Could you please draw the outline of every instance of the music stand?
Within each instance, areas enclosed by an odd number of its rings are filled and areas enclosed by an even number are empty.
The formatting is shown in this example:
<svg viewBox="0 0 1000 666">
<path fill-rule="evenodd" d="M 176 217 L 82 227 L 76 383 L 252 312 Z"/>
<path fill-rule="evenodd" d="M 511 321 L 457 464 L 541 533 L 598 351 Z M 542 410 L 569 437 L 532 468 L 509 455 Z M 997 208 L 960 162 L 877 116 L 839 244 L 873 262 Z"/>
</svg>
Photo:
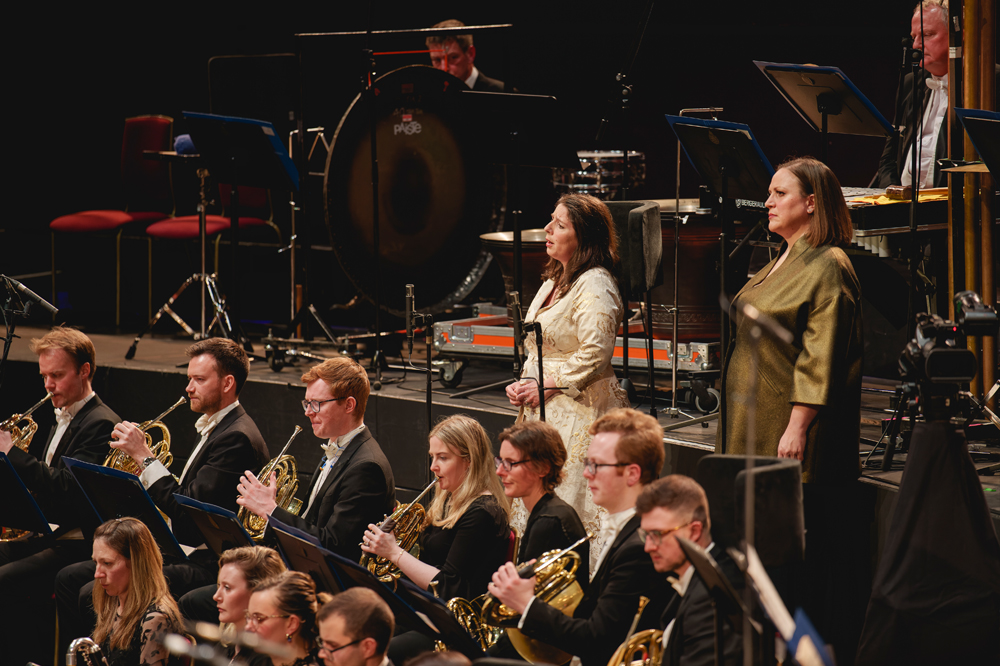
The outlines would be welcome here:
<svg viewBox="0 0 1000 666">
<path fill-rule="evenodd" d="M 199 501 L 192 498 L 175 493 L 174 498 L 191 518 L 205 539 L 205 543 L 217 556 L 221 556 L 223 552 L 232 548 L 257 545 L 246 531 L 236 513 L 219 506 Z"/>
<path fill-rule="evenodd" d="M 6 454 L 0 452 L 0 524 L 7 528 L 29 531 L 44 535 L 52 535 L 52 530 L 46 518 L 35 500 L 11 464 Z"/>
<path fill-rule="evenodd" d="M 1000 179 L 1000 112 L 994 111 L 975 109 L 955 108 L 955 111 L 983 162 L 996 179 Z"/>
<path fill-rule="evenodd" d="M 277 548 L 289 569 L 310 573 L 317 585 L 317 589 L 334 595 L 347 588 L 340 578 L 327 562 L 326 557 L 331 553 L 320 545 L 312 535 L 284 523 L 274 518 L 269 518 L 268 529 L 277 541 Z"/>
<path fill-rule="evenodd" d="M 766 200 L 769 186 L 774 170 L 747 125 L 723 121 L 666 115 L 667 119 L 688 159 L 700 177 L 720 199 L 720 292 L 729 296 L 728 268 L 731 257 L 728 245 L 734 234 L 733 223 L 727 217 L 727 200 L 731 198 L 760 202 Z M 725 416 L 726 398 L 725 391 L 721 392 L 719 413 L 669 425 L 667 430 L 718 418 L 722 447 L 721 453 L 725 453 Z M 721 319 L 721 345 L 724 359 L 729 341 L 728 312 L 723 312 Z"/>
<path fill-rule="evenodd" d="M 827 160 L 827 140 L 830 133 L 891 137 L 895 132 L 892 126 L 839 68 L 835 67 L 753 61 L 754 63 L 810 127 L 822 134 L 821 159 L 825 164 Z"/>
<path fill-rule="evenodd" d="M 189 559 L 137 476 L 115 469 L 64 457 L 63 461 L 76 480 L 101 523 L 117 518 L 132 517 L 139 519 L 147 526 L 164 556 L 184 560 Z"/>
<path fill-rule="evenodd" d="M 238 186 L 243 185 L 268 189 L 299 190 L 299 173 L 271 123 L 252 119 L 185 111 L 183 115 L 187 121 L 192 139 L 216 180 L 230 184 L 230 229 L 232 233 L 231 258 L 232 267 L 231 288 L 231 306 L 235 329 L 240 329 L 239 271 L 237 257 L 239 238 L 239 215 Z M 233 330 L 230 334 L 234 337 L 245 337 Z"/>
</svg>

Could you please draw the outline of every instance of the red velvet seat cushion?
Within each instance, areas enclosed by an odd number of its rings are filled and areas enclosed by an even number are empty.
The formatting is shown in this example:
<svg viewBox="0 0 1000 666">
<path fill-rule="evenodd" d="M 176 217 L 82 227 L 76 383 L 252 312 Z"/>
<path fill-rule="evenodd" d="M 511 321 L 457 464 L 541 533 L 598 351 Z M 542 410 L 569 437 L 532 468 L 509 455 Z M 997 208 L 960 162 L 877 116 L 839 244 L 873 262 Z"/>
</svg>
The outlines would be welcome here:
<svg viewBox="0 0 1000 666">
<path fill-rule="evenodd" d="M 137 212 L 131 213 L 119 210 L 90 210 L 63 216 L 57 218 L 50 223 L 50 229 L 54 231 L 83 233 L 113 230 L 132 222 L 154 222 L 169 217 L 165 214 L 158 212 Z"/>
<path fill-rule="evenodd" d="M 160 221 L 152 224 L 146 229 L 146 233 L 150 236 L 157 238 L 185 240 L 197 239 L 200 233 L 198 216 L 185 216 Z M 210 219 L 218 216 L 208 216 L 206 223 L 206 236 L 213 236 L 229 228 L 228 219 L 224 222 Z"/>
<path fill-rule="evenodd" d="M 243 217 L 239 217 L 239 224 L 241 228 L 251 226 L 263 226 L 267 224 L 265 220 L 255 217 Z M 227 229 L 230 227 L 230 218 L 217 215 L 208 215 L 206 218 L 208 222 L 217 222 L 224 223 Z M 198 216 L 192 216 L 196 221 Z"/>
</svg>

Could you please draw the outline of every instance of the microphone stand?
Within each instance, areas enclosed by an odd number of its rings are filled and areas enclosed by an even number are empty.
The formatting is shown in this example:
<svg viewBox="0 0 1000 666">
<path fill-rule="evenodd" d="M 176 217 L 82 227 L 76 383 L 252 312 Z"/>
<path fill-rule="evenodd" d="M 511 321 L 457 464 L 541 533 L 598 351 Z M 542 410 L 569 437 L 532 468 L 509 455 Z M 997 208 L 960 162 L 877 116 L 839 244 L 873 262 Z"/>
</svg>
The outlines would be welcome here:
<svg viewBox="0 0 1000 666">
<path fill-rule="evenodd" d="M 534 331 L 535 335 L 538 364 L 538 377 L 537 381 L 539 393 L 539 411 L 540 421 L 545 422 L 545 400 L 544 371 L 542 351 L 543 344 L 541 324 L 535 320 L 534 322 L 527 322 L 522 325 L 523 334 L 526 339 L 527 333 Z"/>
<path fill-rule="evenodd" d="M 431 314 L 424 314 L 416 312 L 414 308 L 414 299 L 413 284 L 406 284 L 405 289 L 405 300 L 406 304 L 405 323 L 407 334 L 408 360 L 412 368 L 413 333 L 419 319 L 420 324 L 424 326 L 426 351 L 425 367 L 426 379 L 426 393 L 425 397 L 427 424 L 427 429 L 429 433 L 433 425 L 432 378 L 432 362 L 431 358 L 433 339 L 433 318 Z"/>
</svg>

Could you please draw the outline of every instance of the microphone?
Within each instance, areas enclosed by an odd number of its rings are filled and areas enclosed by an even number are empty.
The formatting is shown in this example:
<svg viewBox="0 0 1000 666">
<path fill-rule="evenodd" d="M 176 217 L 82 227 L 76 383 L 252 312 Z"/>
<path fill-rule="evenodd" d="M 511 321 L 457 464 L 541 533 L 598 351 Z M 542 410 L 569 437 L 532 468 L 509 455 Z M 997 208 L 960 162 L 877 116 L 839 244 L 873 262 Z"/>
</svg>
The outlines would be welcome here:
<svg viewBox="0 0 1000 666">
<path fill-rule="evenodd" d="M 508 292 L 508 320 L 514 331 L 514 342 L 515 360 L 519 368 L 521 360 L 524 356 L 524 337 L 523 324 L 519 296 L 519 291 Z"/>
<path fill-rule="evenodd" d="M 408 355 L 412 356 L 414 335 L 413 326 L 414 287 L 414 284 L 405 284 L 405 308 L 406 334 L 408 349 Z"/>
<path fill-rule="evenodd" d="M 60 311 L 54 306 L 17 280 L 6 276 L 3 276 L 6 281 L 12 286 L 26 296 L 32 301 L 36 302 L 48 311 L 54 316 Z"/>
</svg>

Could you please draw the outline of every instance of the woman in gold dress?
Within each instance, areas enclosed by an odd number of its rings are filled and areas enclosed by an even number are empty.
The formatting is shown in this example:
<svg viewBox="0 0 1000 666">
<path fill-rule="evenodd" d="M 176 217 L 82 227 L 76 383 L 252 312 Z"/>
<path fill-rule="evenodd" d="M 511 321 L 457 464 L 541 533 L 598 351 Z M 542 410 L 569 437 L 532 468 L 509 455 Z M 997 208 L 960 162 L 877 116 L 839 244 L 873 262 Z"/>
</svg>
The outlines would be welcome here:
<svg viewBox="0 0 1000 666">
<path fill-rule="evenodd" d="M 801 459 L 804 483 L 844 483 L 859 476 L 860 396 L 863 347 L 860 286 L 850 261 L 840 246 L 850 242 L 852 227 L 840 185 L 831 170 L 816 159 L 800 158 L 781 165 L 772 178 L 767 201 L 769 230 L 785 239 L 779 256 L 758 272 L 737 294 L 731 315 L 735 331 L 722 383 L 726 394 L 726 453 L 744 453 L 747 449 L 747 413 L 751 405 L 756 405 L 755 454 Z M 768 315 L 795 335 L 791 345 L 766 334 L 761 337 L 755 391 L 751 395 L 751 330 L 755 324 L 741 313 L 747 304 Z"/>
<path fill-rule="evenodd" d="M 583 473 L 583 464 L 591 438 L 589 430 L 594 421 L 610 409 L 631 406 L 610 365 L 617 332 L 622 316 L 622 302 L 612 270 L 618 260 L 616 235 L 610 212 L 602 201 L 587 195 L 565 195 L 559 199 L 546 230 L 546 251 L 550 259 L 543 274 L 546 279 L 531 303 L 525 320 L 541 324 L 543 341 L 544 389 L 547 422 L 558 430 L 568 454 L 564 470 L 564 479 L 555 492 L 576 510 L 588 531 L 598 534 L 600 530 L 599 510 L 589 495 Z M 520 408 L 518 421 L 539 419 L 539 388 L 534 378 L 539 372 L 534 332 L 526 339 L 527 358 L 522 379 L 508 386 L 506 391 L 511 404 Z M 522 502 L 516 501 L 513 525 L 521 532 L 527 519 Z M 598 543 L 591 550 L 592 554 L 600 553 L 603 544 Z"/>
</svg>

